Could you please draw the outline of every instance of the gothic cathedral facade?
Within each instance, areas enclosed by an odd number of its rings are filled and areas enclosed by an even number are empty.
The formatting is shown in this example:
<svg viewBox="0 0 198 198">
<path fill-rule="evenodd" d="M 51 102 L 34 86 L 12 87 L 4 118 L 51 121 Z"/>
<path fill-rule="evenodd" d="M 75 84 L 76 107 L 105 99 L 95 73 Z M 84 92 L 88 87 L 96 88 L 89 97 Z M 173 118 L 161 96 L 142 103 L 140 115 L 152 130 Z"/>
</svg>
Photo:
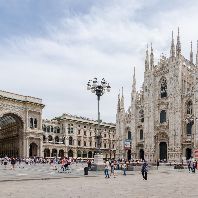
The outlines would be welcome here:
<svg viewBox="0 0 198 198">
<path fill-rule="evenodd" d="M 180 162 L 185 159 L 192 157 L 194 152 L 198 146 L 198 51 L 196 54 L 196 63 L 193 62 L 192 42 L 191 45 L 190 60 L 186 59 L 181 52 L 181 47 L 179 29 L 178 30 L 177 40 L 175 45 L 172 32 L 172 38 L 169 58 L 162 55 L 158 64 L 154 64 L 154 55 L 152 46 L 149 54 L 147 46 L 145 62 L 144 81 L 142 88 L 138 93 L 136 90 L 136 85 L 135 68 L 133 77 L 131 97 L 131 106 L 125 112 L 123 90 L 121 97 L 119 93 L 118 100 L 116 122 L 116 130 L 118 139 L 117 146 L 117 157 L 131 159 L 145 159 L 150 162 L 154 162 L 159 159 L 170 162 L 173 161 Z"/>
</svg>

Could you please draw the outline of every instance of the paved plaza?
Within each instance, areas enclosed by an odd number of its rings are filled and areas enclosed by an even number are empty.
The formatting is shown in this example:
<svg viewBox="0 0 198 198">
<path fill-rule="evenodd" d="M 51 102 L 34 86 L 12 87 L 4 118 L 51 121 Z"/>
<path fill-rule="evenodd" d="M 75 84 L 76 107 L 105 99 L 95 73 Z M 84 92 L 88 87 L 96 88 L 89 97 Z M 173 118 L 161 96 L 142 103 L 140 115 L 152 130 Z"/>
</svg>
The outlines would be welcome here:
<svg viewBox="0 0 198 198">
<path fill-rule="evenodd" d="M 105 179 L 103 173 L 104 172 L 89 172 L 89 176 L 83 176 L 83 164 L 76 165 L 73 165 L 72 169 L 72 173 L 59 173 L 53 169 L 48 165 L 37 165 L 28 166 L 23 169 L 9 170 L 4 170 L 1 165 L 0 174 L 1 174 L 0 185 L 0 198 L 23 198 L 52 198 L 56 197 L 61 198 L 81 198 L 100 198 L 113 197 L 111 198 L 130 197 L 140 198 L 153 197 L 157 198 L 160 197 L 178 198 L 193 197 L 198 197 L 198 190 L 197 185 L 198 173 L 188 173 L 187 169 L 181 170 L 174 170 L 173 167 L 164 167 L 160 166 L 158 170 L 150 170 L 148 176 L 148 181 L 143 180 L 139 171 L 129 171 L 127 176 L 123 176 L 121 171 L 118 171 L 116 178 Z"/>
</svg>

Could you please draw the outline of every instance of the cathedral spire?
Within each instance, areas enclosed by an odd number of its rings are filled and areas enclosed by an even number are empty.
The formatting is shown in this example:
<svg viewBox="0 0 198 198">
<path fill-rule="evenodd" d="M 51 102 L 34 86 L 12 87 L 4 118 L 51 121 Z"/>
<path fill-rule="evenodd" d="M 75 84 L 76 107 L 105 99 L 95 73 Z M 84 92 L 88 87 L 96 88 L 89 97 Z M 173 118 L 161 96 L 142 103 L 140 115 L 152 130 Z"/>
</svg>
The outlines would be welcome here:
<svg viewBox="0 0 198 198">
<path fill-rule="evenodd" d="M 193 55 L 192 46 L 192 42 L 191 40 L 191 45 L 190 58 L 190 62 L 193 63 Z"/>
<path fill-rule="evenodd" d="M 120 108 L 121 110 L 124 109 L 124 100 L 123 87 L 122 88 L 122 94 L 120 102 Z"/>
<path fill-rule="evenodd" d="M 136 83 L 135 70 L 135 66 L 134 69 L 133 79 L 132 88 L 132 93 L 135 92 L 136 92 Z"/>
<path fill-rule="evenodd" d="M 179 28 L 178 26 L 178 32 L 177 39 L 176 50 L 176 54 L 178 58 L 181 54 L 181 44 L 180 39 Z"/>
<path fill-rule="evenodd" d="M 171 44 L 170 57 L 172 57 L 172 60 L 174 56 L 175 58 L 175 46 L 174 41 L 173 30 L 172 32 L 172 39 Z"/>
<path fill-rule="evenodd" d="M 120 112 L 120 94 L 119 92 L 118 97 L 117 109 L 117 113 Z"/>
<path fill-rule="evenodd" d="M 151 42 L 151 47 L 150 60 L 150 69 L 152 70 L 154 66 L 154 56 L 153 51 L 152 44 Z"/>
<path fill-rule="evenodd" d="M 198 66 L 198 39 L 197 41 L 197 47 L 196 60 L 196 66 Z"/>
<path fill-rule="evenodd" d="M 131 99 L 131 104 L 132 104 L 136 97 L 136 81 L 135 72 L 135 68 L 134 66 L 133 80 L 132 86 Z"/>
<path fill-rule="evenodd" d="M 145 72 L 149 70 L 149 60 L 148 47 L 148 43 L 147 45 L 146 55 L 145 62 Z"/>
</svg>

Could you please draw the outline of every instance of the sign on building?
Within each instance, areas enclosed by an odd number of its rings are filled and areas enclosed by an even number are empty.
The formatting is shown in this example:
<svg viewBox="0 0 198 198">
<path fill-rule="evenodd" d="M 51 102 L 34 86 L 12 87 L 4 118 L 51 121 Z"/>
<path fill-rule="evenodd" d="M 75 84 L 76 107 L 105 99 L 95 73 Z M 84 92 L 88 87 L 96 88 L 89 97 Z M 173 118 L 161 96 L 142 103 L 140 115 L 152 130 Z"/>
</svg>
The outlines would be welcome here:
<svg viewBox="0 0 198 198">
<path fill-rule="evenodd" d="M 126 139 L 124 145 L 124 147 L 126 150 L 130 150 L 131 148 L 131 140 Z"/>
</svg>

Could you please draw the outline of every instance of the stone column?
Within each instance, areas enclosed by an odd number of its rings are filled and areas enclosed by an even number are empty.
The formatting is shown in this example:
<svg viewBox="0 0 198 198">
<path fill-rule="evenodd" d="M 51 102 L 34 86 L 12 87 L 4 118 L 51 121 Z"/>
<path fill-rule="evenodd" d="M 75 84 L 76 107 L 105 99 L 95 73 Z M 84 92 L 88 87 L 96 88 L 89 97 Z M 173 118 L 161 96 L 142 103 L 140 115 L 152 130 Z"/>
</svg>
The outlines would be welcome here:
<svg viewBox="0 0 198 198">
<path fill-rule="evenodd" d="M 26 141 L 26 156 L 28 159 L 29 155 L 29 141 L 27 136 Z"/>
</svg>

